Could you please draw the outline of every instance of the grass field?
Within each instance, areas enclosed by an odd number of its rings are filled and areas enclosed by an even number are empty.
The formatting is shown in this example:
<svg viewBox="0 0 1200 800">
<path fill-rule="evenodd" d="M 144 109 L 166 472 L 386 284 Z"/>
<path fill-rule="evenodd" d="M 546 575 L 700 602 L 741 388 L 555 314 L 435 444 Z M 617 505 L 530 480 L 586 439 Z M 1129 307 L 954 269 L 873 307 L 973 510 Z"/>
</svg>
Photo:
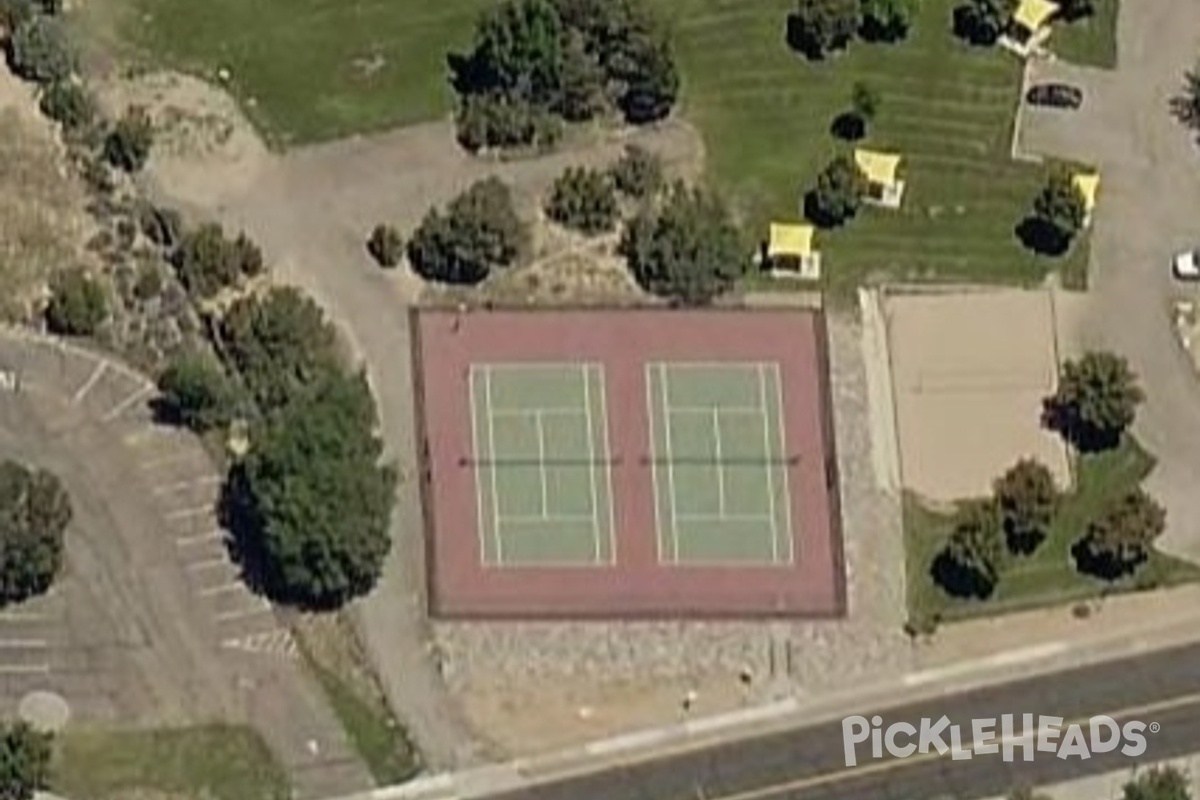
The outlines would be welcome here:
<svg viewBox="0 0 1200 800">
<path fill-rule="evenodd" d="M 908 192 L 901 211 L 867 211 L 845 228 L 819 236 L 828 282 L 833 289 L 849 289 L 867 276 L 1037 283 L 1050 269 L 1063 268 L 1068 285 L 1080 286 L 1087 257 L 1086 239 L 1065 259 L 1050 260 L 1032 255 L 1019 244 L 1013 231 L 1044 179 L 1045 168 L 1012 162 L 1009 149 L 1019 91 L 1019 60 L 1000 50 L 969 48 L 950 34 L 952 0 L 925 0 L 908 41 L 895 46 L 855 42 L 847 53 L 813 64 L 791 52 L 784 42 L 785 20 L 794 0 L 648 0 L 674 20 L 684 82 L 683 112 L 700 128 L 706 144 L 710 178 L 731 197 L 756 235 L 764 234 L 767 221 L 797 217 L 800 198 L 823 165 L 844 146 L 829 134 L 830 121 L 848 106 L 852 84 L 865 80 L 881 94 L 881 110 L 864 144 L 903 153 Z M 446 53 L 469 44 L 475 16 L 489 0 L 446 0 L 433 6 L 422 0 L 359 0 L 349 5 L 332 0 L 216 0 L 199 6 L 186 0 L 108 0 L 132 5 L 125 28 L 146 56 L 211 77 L 221 65 L 232 70 L 232 85 L 269 139 L 276 145 L 310 142 L 437 117 L 450 112 L 454 99 L 447 84 Z M 1086 30 L 1058 31 L 1065 48 L 1091 58 L 1102 58 L 1116 0 L 1101 0 L 1101 13 Z"/>
<path fill-rule="evenodd" d="M 113 800 L 137 796 L 167 796 L 181 800 L 286 800 L 292 795 L 285 773 L 257 734 L 245 727 L 215 725 L 204 727 L 139 731 L 71 731 L 59 738 L 51 785 L 55 792 L 68 797 Z"/>
<path fill-rule="evenodd" d="M 929 567 L 951 533 L 952 517 L 926 509 L 913 497 L 906 498 L 904 512 L 908 613 L 913 621 L 937 616 L 946 621 L 1084 600 L 1115 591 L 1128 591 L 1142 586 L 1165 585 L 1200 579 L 1200 567 L 1156 552 L 1130 579 L 1112 583 L 1078 573 L 1069 549 L 1108 501 L 1137 486 L 1153 467 L 1153 459 L 1130 439 L 1116 451 L 1080 458 L 1077 467 L 1077 488 L 1064 498 L 1047 540 L 1029 557 L 1017 558 L 1002 576 L 992 597 L 985 601 L 956 599 L 946 594 L 931 578 Z"/>
<path fill-rule="evenodd" d="M 1117 20 L 1120 0 L 1096 0 L 1096 12 L 1092 17 L 1066 25 L 1060 25 L 1055 28 L 1049 46 L 1059 57 L 1076 64 L 1112 69 L 1117 64 Z"/>
</svg>

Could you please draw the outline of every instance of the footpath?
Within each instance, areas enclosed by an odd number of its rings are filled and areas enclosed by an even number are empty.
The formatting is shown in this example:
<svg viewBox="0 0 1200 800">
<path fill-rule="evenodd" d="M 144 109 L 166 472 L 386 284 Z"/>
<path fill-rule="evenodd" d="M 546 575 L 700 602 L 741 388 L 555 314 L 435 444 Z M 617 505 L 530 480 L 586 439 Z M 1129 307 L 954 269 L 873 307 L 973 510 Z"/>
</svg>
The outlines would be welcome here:
<svg viewBox="0 0 1200 800">
<path fill-rule="evenodd" d="M 750 736 L 796 729 L 834 720 L 867 706 L 888 707 L 977 689 L 1024 678 L 1200 641 L 1200 586 L 1191 585 L 1156 592 L 1115 597 L 1089 605 L 1087 616 L 1076 616 L 1070 608 L 1032 611 L 948 627 L 925 642 L 917 642 L 919 668 L 872 685 L 818 697 L 796 696 L 775 703 L 594 742 L 581 747 L 457 772 L 428 776 L 402 785 L 386 787 L 342 800 L 463 800 L 524 789 L 537 784 L 617 767 L 691 749 L 712 746 Z M 1120 786 L 1127 774 L 1112 778 Z"/>
</svg>

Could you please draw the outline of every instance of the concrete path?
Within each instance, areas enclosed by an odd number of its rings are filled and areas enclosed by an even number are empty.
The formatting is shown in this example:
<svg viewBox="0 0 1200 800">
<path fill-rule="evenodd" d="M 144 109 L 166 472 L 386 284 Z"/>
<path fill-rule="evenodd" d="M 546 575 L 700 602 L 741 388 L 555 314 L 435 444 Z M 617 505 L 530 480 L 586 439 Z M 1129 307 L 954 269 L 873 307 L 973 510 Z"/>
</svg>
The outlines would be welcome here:
<svg viewBox="0 0 1200 800">
<path fill-rule="evenodd" d="M 1085 91 L 1084 107 L 1077 112 L 1028 109 L 1023 116 L 1022 142 L 1026 150 L 1094 162 L 1103 172 L 1092 242 L 1091 291 L 1081 334 L 1087 345 L 1115 350 L 1129 358 L 1149 394 L 1135 426 L 1135 434 L 1160 460 L 1147 486 L 1167 507 L 1169 525 L 1162 546 L 1181 555 L 1200 557 L 1200 496 L 1194 480 L 1200 460 L 1200 385 L 1171 328 L 1171 300 L 1185 289 L 1169 276 L 1169 260 L 1175 251 L 1200 242 L 1200 153 L 1193 136 L 1170 115 L 1169 102 L 1180 90 L 1184 73 L 1200 54 L 1200 5 L 1191 0 L 1122 3 L 1119 27 L 1119 68 L 1111 73 L 1059 63 L 1037 63 L 1031 67 L 1033 80 L 1063 80 L 1081 85 Z"/>
</svg>

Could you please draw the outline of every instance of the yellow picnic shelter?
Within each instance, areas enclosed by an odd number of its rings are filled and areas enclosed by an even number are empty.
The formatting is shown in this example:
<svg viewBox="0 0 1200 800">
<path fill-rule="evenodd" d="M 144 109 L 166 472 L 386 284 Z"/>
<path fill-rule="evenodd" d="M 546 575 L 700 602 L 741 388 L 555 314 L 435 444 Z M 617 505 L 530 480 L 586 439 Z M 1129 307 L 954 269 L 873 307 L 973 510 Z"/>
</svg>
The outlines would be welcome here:
<svg viewBox="0 0 1200 800">
<path fill-rule="evenodd" d="M 1096 203 L 1101 176 L 1097 173 L 1076 173 L 1073 177 L 1073 184 L 1083 197 L 1086 211 L 1084 226 L 1089 226 Z"/>
<path fill-rule="evenodd" d="M 866 201 L 876 205 L 891 208 L 898 208 L 901 203 L 905 186 L 905 182 L 897 176 L 902 159 L 899 154 L 881 152 L 857 148 L 854 153 L 854 161 L 866 176 L 869 186 Z"/>
<path fill-rule="evenodd" d="M 820 253 L 814 249 L 815 228 L 809 224 L 772 222 L 769 227 L 769 234 L 765 249 L 766 265 L 771 275 L 783 277 L 796 277 L 808 280 L 816 280 L 820 278 Z"/>
<path fill-rule="evenodd" d="M 1049 22 L 1059 11 L 1059 4 L 1050 0 L 1021 0 L 1010 21 L 1009 29 L 999 42 L 1004 46 L 1022 56 L 1027 56 L 1045 41 L 1050 32 Z"/>
</svg>

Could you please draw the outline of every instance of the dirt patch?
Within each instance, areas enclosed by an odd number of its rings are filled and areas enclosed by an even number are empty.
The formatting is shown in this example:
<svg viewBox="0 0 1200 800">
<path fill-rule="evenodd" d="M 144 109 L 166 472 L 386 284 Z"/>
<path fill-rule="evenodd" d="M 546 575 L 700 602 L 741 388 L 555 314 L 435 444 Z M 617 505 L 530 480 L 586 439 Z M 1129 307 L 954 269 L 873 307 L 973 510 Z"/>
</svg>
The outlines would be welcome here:
<svg viewBox="0 0 1200 800">
<path fill-rule="evenodd" d="M 85 210 L 86 198 L 82 188 L 69 172 L 64 150 L 58 141 L 54 127 L 41 117 L 32 88 L 13 77 L 6 69 L 0 67 L 0 277 L 5 287 L 4 299 L 0 304 L 0 315 L 10 318 L 20 315 L 39 293 L 51 269 L 68 265 L 79 256 L 92 228 Z"/>
<path fill-rule="evenodd" d="M 221 205 L 226 199 L 242 194 L 251 186 L 270 159 L 269 152 L 235 102 L 227 93 L 194 77 L 168 72 L 159 72 L 126 79 L 110 79 L 96 86 L 102 108 L 115 119 L 131 106 L 142 106 L 150 115 L 156 128 L 156 140 L 146 169 L 151 182 L 166 188 L 184 204 L 207 208 Z"/>
</svg>

